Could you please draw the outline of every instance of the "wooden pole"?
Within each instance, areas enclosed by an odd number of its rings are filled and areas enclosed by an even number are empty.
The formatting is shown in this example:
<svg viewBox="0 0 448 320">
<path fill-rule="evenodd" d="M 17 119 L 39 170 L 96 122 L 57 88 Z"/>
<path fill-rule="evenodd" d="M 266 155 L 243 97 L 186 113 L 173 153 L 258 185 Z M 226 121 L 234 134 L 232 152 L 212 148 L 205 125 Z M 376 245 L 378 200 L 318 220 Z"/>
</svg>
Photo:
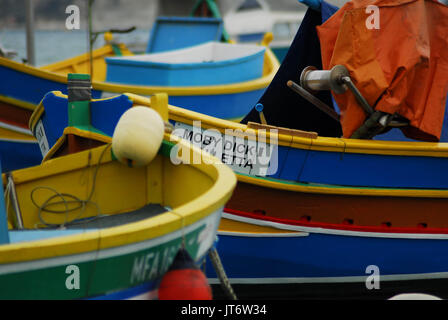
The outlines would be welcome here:
<svg viewBox="0 0 448 320">
<path fill-rule="evenodd" d="M 89 69 L 90 79 L 93 79 L 93 57 L 92 53 L 93 49 L 93 40 L 92 21 L 92 7 L 94 0 L 89 0 L 88 3 L 88 38 L 89 48 L 88 46 L 89 54 Z"/>
<path fill-rule="evenodd" d="M 26 7 L 26 40 L 27 58 L 27 62 L 31 65 L 35 65 L 35 53 L 34 30 L 34 17 L 33 0 L 27 0 L 25 1 Z"/>
</svg>

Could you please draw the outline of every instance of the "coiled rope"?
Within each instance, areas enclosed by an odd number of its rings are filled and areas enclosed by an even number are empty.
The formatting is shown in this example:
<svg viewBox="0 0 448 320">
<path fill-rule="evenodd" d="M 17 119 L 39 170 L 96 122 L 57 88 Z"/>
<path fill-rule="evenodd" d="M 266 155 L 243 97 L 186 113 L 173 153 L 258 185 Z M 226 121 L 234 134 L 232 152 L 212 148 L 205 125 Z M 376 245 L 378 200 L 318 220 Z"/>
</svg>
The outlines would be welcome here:
<svg viewBox="0 0 448 320">
<path fill-rule="evenodd" d="M 95 190 L 97 175 L 102 159 L 104 155 L 111 145 L 109 142 L 103 150 L 95 167 L 95 170 L 93 174 L 93 180 L 91 189 L 86 200 L 83 200 L 76 196 L 71 194 L 59 192 L 53 188 L 46 186 L 39 186 L 34 188 L 31 192 L 31 201 L 38 209 L 38 216 L 42 225 L 49 227 L 63 228 L 67 225 L 71 225 L 85 222 L 86 221 L 76 222 L 75 221 L 80 218 L 85 211 L 88 204 L 95 205 L 97 213 L 96 216 L 89 218 L 88 222 L 101 216 L 101 210 L 96 202 L 91 201 L 91 199 Z M 48 223 L 43 217 L 42 213 L 65 214 L 65 221 L 61 224 L 56 224 Z M 40 205 L 35 201 L 34 194 L 37 190 L 41 190 L 44 189 L 55 193 Z M 75 217 L 68 221 L 68 214 L 77 210 L 81 210 Z M 64 209 L 50 209 L 50 207 L 60 205 L 64 204 Z M 88 163 L 87 168 L 89 168 L 92 155 L 90 150 L 88 157 Z M 75 204 L 77 205 L 70 209 L 69 206 Z M 59 198 L 59 201 L 54 201 L 52 200 Z M 36 228 L 38 227 L 36 223 Z"/>
</svg>

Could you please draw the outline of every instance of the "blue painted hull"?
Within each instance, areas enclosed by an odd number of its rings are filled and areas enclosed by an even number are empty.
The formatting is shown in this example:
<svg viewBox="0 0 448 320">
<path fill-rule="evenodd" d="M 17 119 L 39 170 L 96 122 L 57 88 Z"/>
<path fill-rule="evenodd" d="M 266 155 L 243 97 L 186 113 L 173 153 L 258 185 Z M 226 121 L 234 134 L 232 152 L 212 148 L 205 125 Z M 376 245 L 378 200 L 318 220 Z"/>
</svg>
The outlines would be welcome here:
<svg viewBox="0 0 448 320">
<path fill-rule="evenodd" d="M 253 90 L 223 94 L 195 95 L 170 95 L 170 103 L 181 106 L 187 109 L 223 119 L 228 119 L 232 120 L 241 118 L 248 113 L 264 92 L 264 89 L 255 89 Z M 45 94 L 51 91 L 60 91 L 66 94 L 66 83 L 62 83 L 42 78 L 12 69 L 4 66 L 0 66 L 0 75 L 5 79 L 9 79 L 0 84 L 0 95 L 37 105 L 41 101 Z M 100 98 L 105 94 L 101 91 L 97 90 L 92 90 L 92 98 Z"/>
<path fill-rule="evenodd" d="M 285 147 L 280 146 L 278 150 L 279 164 L 277 172 L 270 177 L 296 182 L 315 183 L 323 184 L 369 187 L 416 188 L 447 189 L 448 187 L 448 158 L 442 157 L 383 155 L 319 151 Z"/>
<path fill-rule="evenodd" d="M 66 85 L 58 82 L 45 79 L 11 69 L 4 66 L 0 66 L 0 76 L 8 81 L 0 81 L 0 96 L 14 99 L 23 102 L 37 105 L 48 91 L 55 90 L 66 92 Z M 41 164 L 42 156 L 37 141 L 31 142 L 28 140 L 0 139 L 0 154 L 2 161 L 2 167 L 5 172 L 37 165 Z M 100 93 L 95 91 L 93 96 L 100 97 Z"/>
<path fill-rule="evenodd" d="M 132 107 L 132 103 L 125 94 L 108 100 L 104 100 L 92 101 L 90 106 L 91 112 L 91 125 L 108 136 L 112 136 L 116 125 L 122 114 L 128 109 Z M 42 122 L 49 148 L 51 148 L 62 135 L 64 130 L 68 125 L 68 121 L 67 100 L 49 92 L 42 101 L 45 111 L 41 117 Z M 194 105 L 196 97 L 169 97 L 170 103 L 174 101 L 178 104 L 182 105 L 191 103 L 191 107 L 197 109 L 199 113 L 204 110 L 203 106 L 209 106 L 211 105 L 217 106 L 216 112 L 221 116 L 230 115 L 236 118 L 241 117 L 236 101 L 240 99 L 236 96 L 227 95 L 223 95 L 214 99 L 215 103 L 211 104 L 209 96 L 203 96 L 199 97 L 201 103 Z M 253 94 L 257 94 L 257 92 L 249 92 L 240 94 L 249 100 Z M 226 99 L 233 99 L 235 103 L 231 103 L 228 108 L 224 108 Z M 222 104 L 223 108 L 219 108 Z"/>
<path fill-rule="evenodd" d="M 205 114 L 225 119 L 233 120 L 240 119 L 247 114 L 263 93 L 264 89 L 253 90 L 223 94 L 196 95 L 178 96 L 170 96 L 169 102 Z M 33 74 L 19 71 L 11 67 L 0 65 L 0 76 L 8 81 L 0 81 L 0 97 L 4 97 L 10 99 L 30 104 L 38 105 L 47 92 L 54 91 L 60 91 L 65 94 L 67 94 L 66 83 L 43 78 Z M 3 161 L 2 160 L 4 170 L 7 171 L 40 164 L 42 157 L 38 147 L 29 145 L 23 146 L 23 142 L 19 141 L 15 144 L 10 140 L 5 146 L 1 145 L 0 150 Z M 97 99 L 110 94 L 97 90 L 92 90 L 92 97 Z M 113 135 L 113 131 L 108 134 Z M 120 111 L 119 115 L 123 113 Z"/>
<path fill-rule="evenodd" d="M 396 290 L 423 290 L 418 284 L 421 281 L 446 278 L 448 274 L 448 236 L 443 234 L 443 239 L 390 238 L 373 236 L 360 236 L 337 234 L 325 234 L 320 230 L 311 231 L 307 235 L 282 237 L 219 235 L 217 248 L 227 276 L 232 283 L 238 286 L 258 288 L 262 285 L 293 285 L 312 291 L 313 286 L 328 285 L 329 294 L 342 294 L 337 298 L 342 298 L 343 294 L 339 289 L 349 283 L 361 294 L 376 294 L 392 282 Z M 379 289 L 368 288 L 366 284 L 371 282 L 372 271 L 367 268 L 372 265 L 378 267 Z M 207 261 L 206 269 L 208 278 L 218 280 L 210 261 Z M 408 285 L 415 282 L 415 287 Z M 252 297 L 257 294 L 252 290 Z M 306 292 L 302 291 L 301 294 L 306 296 Z M 443 294 L 447 295 L 448 290 Z"/>
<path fill-rule="evenodd" d="M 448 169 L 448 158 L 432 156 L 412 156 L 369 154 L 363 153 L 350 153 L 310 150 L 306 148 L 295 148 L 284 146 L 278 146 L 278 170 L 267 177 L 293 182 L 366 187 L 414 188 L 443 189 L 448 188 Z M 106 102 L 102 101 L 91 102 L 91 109 L 92 125 L 111 137 L 119 118 L 132 104 L 125 95 Z M 65 106 L 58 103 L 58 98 L 53 95 L 45 97 L 44 104 L 46 111 L 42 118 L 49 142 L 50 149 L 61 135 L 68 122 L 67 110 Z M 171 104 L 190 107 L 201 113 L 205 112 L 204 106 L 217 106 L 216 111 L 221 117 L 232 115 L 237 118 L 240 114 L 236 103 L 230 103 L 228 108 L 224 108 L 224 102 L 228 97 L 217 98 L 212 105 L 208 96 L 203 96 L 201 104 L 194 104 L 196 97 L 175 97 L 169 97 Z M 245 93 L 247 99 L 250 99 L 250 93 Z M 61 103 L 66 103 L 63 98 Z M 384 173 L 387 167 L 387 174 Z"/>
<path fill-rule="evenodd" d="M 5 79 L 9 80 L 0 82 L 0 95 L 26 102 L 38 105 L 47 92 L 54 91 L 60 91 L 67 95 L 67 84 L 39 77 L 32 74 L 29 74 L 22 72 L 0 65 L 0 75 Z M 95 98 L 101 98 L 101 91 L 93 90 L 91 95 Z"/>
<path fill-rule="evenodd" d="M 262 77 L 265 46 L 244 47 L 240 45 L 215 42 L 209 42 L 204 44 L 187 48 L 169 51 L 162 54 L 152 54 L 140 56 L 109 57 L 105 58 L 107 65 L 107 74 L 106 81 L 112 83 L 120 83 L 151 86 L 170 86 L 174 87 L 185 86 L 204 86 L 230 84 L 253 80 Z M 238 55 L 233 58 L 217 58 L 217 53 L 210 54 L 210 52 L 221 52 L 221 56 L 233 56 Z M 165 59 L 160 63 L 160 55 L 164 55 Z"/>
<path fill-rule="evenodd" d="M 207 115 L 222 119 L 233 120 L 238 120 L 242 118 L 252 109 L 254 105 L 263 94 L 264 89 L 257 90 L 228 94 L 220 94 L 212 96 L 169 96 L 169 104 Z"/>
<path fill-rule="evenodd" d="M 305 142 L 302 147 L 277 146 L 277 170 L 268 176 L 272 178 L 294 183 L 307 183 L 362 187 L 416 188 L 443 189 L 448 189 L 448 158 L 443 156 L 420 156 L 398 155 L 376 154 L 311 150 Z M 208 139 L 203 139 L 203 149 L 206 145 L 204 141 Z M 402 142 L 403 146 L 408 142 Z M 371 142 L 367 141 L 366 146 Z M 338 138 L 333 140 L 337 142 Z M 425 142 L 420 144 L 424 146 Z"/>
<path fill-rule="evenodd" d="M 448 240 L 394 239 L 332 235 L 312 233 L 308 236 L 290 237 L 244 237 L 224 235 L 219 235 L 218 250 L 227 274 L 229 278 L 242 278 L 246 279 L 265 278 L 279 279 L 286 278 L 293 278 L 300 282 L 317 282 L 318 278 L 367 277 L 366 268 L 370 265 L 377 265 L 382 275 L 405 275 L 441 272 L 448 272 Z M 213 272 L 209 272 L 208 277 L 217 277 Z"/>
<path fill-rule="evenodd" d="M 28 167 L 38 165 L 42 162 L 42 156 L 37 142 L 30 142 L 18 140 L 8 140 L 0 139 L 0 145 L 1 165 L 3 172 L 7 172 Z"/>
</svg>

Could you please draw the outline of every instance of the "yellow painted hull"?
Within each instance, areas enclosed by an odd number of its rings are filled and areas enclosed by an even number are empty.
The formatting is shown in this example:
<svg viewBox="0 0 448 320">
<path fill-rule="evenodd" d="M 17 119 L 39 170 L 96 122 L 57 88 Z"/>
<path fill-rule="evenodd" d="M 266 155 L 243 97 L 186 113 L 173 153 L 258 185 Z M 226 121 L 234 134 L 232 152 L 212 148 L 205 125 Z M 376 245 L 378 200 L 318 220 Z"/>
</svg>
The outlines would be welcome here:
<svg viewBox="0 0 448 320">
<path fill-rule="evenodd" d="M 95 190 L 90 201 L 96 205 L 87 205 L 81 218 L 95 217 L 100 207 L 101 214 L 112 215 L 128 212 L 152 203 L 171 208 L 167 213 L 138 222 L 99 231 L 52 239 L 0 246 L 0 265 L 6 263 L 48 258 L 57 255 L 77 254 L 94 250 L 111 248 L 156 238 L 187 226 L 222 208 L 231 195 L 237 181 L 231 170 L 224 166 L 200 164 L 174 166 L 168 156 L 159 154 L 148 166 L 137 168 L 130 168 L 113 159 L 110 150 L 110 145 L 101 147 L 67 156 L 49 160 L 39 166 L 15 171 L 10 176 L 14 183 L 24 228 L 33 229 L 42 225 L 39 215 L 39 207 L 35 204 L 43 204 L 55 191 L 72 195 L 80 199 L 86 199 L 93 185 Z M 76 217 L 78 213 L 74 212 L 66 215 L 46 213 L 45 222 L 52 224 L 62 224 Z M 8 209 L 9 225 L 16 227 L 15 214 L 12 201 L 9 197 L 6 205 Z M 30 194 L 36 189 L 34 197 L 35 203 L 31 202 Z M 93 172 L 98 169 L 96 180 L 92 180 Z M 64 205 L 54 205 L 54 210 L 61 209 Z M 4 185 L 8 180 L 3 174 Z M 198 151 L 191 151 L 191 156 Z"/>
</svg>

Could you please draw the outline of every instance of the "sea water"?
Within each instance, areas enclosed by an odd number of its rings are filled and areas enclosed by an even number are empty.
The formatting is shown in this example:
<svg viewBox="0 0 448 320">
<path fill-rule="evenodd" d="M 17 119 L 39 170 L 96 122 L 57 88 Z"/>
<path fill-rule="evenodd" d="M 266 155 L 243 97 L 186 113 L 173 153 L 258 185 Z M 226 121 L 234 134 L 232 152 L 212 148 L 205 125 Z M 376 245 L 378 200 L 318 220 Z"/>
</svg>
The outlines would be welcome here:
<svg viewBox="0 0 448 320">
<path fill-rule="evenodd" d="M 58 30 L 54 31 L 42 30 L 36 30 L 34 34 L 36 66 L 42 66 L 69 58 L 89 51 L 89 43 L 87 30 Z M 6 49 L 16 51 L 17 55 L 13 60 L 21 62 L 27 59 L 26 46 L 26 34 L 25 29 L 2 29 L 0 32 L 0 45 Z M 149 38 L 149 29 L 138 29 L 126 34 L 114 34 L 114 39 L 118 42 L 126 43 L 132 51 L 140 51 L 146 49 L 146 44 Z M 95 42 L 93 48 L 101 47 L 105 42 L 101 33 Z"/>
</svg>

